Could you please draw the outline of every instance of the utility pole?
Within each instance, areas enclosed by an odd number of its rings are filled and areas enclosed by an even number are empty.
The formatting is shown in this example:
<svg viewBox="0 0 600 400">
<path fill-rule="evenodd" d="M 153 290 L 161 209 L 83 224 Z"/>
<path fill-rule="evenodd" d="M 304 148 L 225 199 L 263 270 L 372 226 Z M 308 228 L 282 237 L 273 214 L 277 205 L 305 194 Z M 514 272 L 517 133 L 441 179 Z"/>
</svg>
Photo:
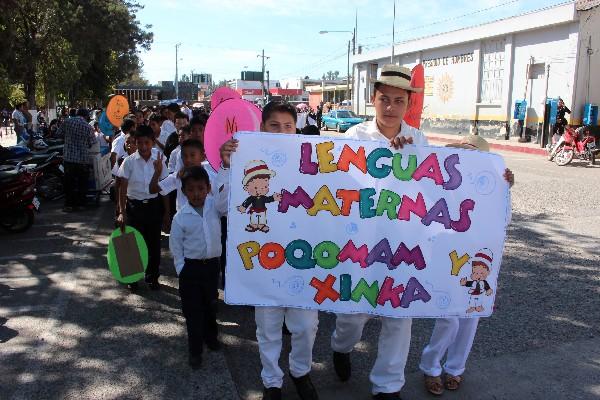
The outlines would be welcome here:
<svg viewBox="0 0 600 400">
<path fill-rule="evenodd" d="M 393 64 L 394 52 L 395 32 L 395 28 L 396 8 L 396 0 L 392 0 L 394 1 L 393 12 L 393 20 L 392 39 L 392 48 L 391 59 L 390 63 Z"/>
<path fill-rule="evenodd" d="M 175 45 L 176 55 L 176 62 L 175 81 L 175 95 L 176 99 L 179 99 L 179 94 L 178 75 L 178 49 L 181 44 L 182 43 L 178 43 Z"/>
<path fill-rule="evenodd" d="M 256 56 L 262 58 L 262 68 L 261 87 L 261 91 L 263 102 L 265 98 L 265 81 L 264 77 L 265 73 L 265 58 L 268 59 L 271 57 L 266 57 L 264 54 L 264 48 L 261 55 L 258 55 Z"/>
<path fill-rule="evenodd" d="M 269 102 L 270 100 L 270 79 L 269 72 L 268 70 L 266 71 L 267 77 L 267 96 L 265 104 Z"/>
<path fill-rule="evenodd" d="M 350 77 L 350 50 L 351 42 L 349 39 L 348 43 L 347 60 L 347 74 L 346 100 L 347 102 L 350 98 L 350 91 L 349 87 Z"/>
</svg>

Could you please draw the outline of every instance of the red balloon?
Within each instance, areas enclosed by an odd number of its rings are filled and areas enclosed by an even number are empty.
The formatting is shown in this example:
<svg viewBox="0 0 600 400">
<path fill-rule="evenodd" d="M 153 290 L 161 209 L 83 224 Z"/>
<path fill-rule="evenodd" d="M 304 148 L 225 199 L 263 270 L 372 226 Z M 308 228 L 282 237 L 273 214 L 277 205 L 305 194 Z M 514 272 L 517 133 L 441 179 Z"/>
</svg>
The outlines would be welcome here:
<svg viewBox="0 0 600 400">
<path fill-rule="evenodd" d="M 413 92 L 411 95 L 407 111 L 404 117 L 404 121 L 408 124 L 418 129 L 420 128 L 421 118 L 424 102 L 424 91 L 419 92 Z M 412 71 L 411 87 L 424 89 L 425 84 L 424 73 L 424 68 L 422 64 L 417 64 Z"/>
</svg>

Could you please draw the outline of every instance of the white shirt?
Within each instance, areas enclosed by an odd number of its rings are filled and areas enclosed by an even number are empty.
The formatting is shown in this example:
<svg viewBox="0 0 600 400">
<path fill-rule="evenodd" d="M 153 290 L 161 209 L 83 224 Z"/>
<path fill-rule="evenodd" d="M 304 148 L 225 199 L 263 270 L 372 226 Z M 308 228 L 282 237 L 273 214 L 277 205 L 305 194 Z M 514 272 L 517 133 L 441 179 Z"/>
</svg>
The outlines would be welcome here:
<svg viewBox="0 0 600 400">
<path fill-rule="evenodd" d="M 182 165 L 181 156 L 181 147 L 179 144 L 171 153 L 169 158 L 168 167 L 169 173 L 172 173 L 176 171 L 180 171 L 175 167 L 180 164 Z"/>
<path fill-rule="evenodd" d="M 183 192 L 182 189 L 181 179 L 179 177 L 179 168 L 158 183 L 161 195 L 165 196 L 174 190 L 177 190 L 176 209 L 178 211 L 188 204 L 187 198 Z M 220 187 L 227 181 L 227 177 L 226 172 L 220 172 L 226 170 L 220 169 L 219 173 L 215 173 L 206 160 L 202 165 L 208 173 L 211 186 L 211 195 L 216 196 Z"/>
<path fill-rule="evenodd" d="M 207 196 L 200 216 L 191 205 L 187 204 L 175 214 L 172 224 L 169 241 L 169 246 L 174 259 L 174 263 L 178 276 L 183 268 L 186 259 L 207 259 L 221 256 L 221 226 L 220 217 L 227 214 L 228 184 L 224 184 L 222 191 L 215 196 Z"/>
<path fill-rule="evenodd" d="M 101 132 L 95 132 L 95 135 L 100 147 L 108 147 L 108 143 L 103 133 Z"/>
<path fill-rule="evenodd" d="M 126 136 L 125 134 L 121 132 L 112 142 L 111 152 L 116 154 L 116 160 L 118 160 L 128 155 L 124 147 L 125 139 L 126 141 Z"/>
<path fill-rule="evenodd" d="M 362 140 L 376 140 L 389 142 L 389 139 L 380 132 L 377 126 L 375 118 L 373 121 L 367 121 L 352 127 L 347 131 L 345 136 L 346 138 Z M 413 138 L 413 144 L 418 145 L 427 145 L 428 141 L 423 132 L 409 125 L 404 121 L 402 121 L 401 130 L 396 136 L 404 136 Z"/>
<path fill-rule="evenodd" d="M 150 158 L 146 162 L 137 151 L 125 158 L 119 170 L 119 177 L 127 179 L 128 183 L 127 192 L 127 197 L 136 200 L 143 200 L 155 198 L 159 195 L 149 193 L 149 186 L 154 174 L 154 167 L 153 163 L 157 158 L 157 152 L 152 151 Z M 166 167 L 163 160 L 163 169 L 159 180 L 164 179 L 167 175 Z"/>
<path fill-rule="evenodd" d="M 175 126 L 173 122 L 167 119 L 162 123 L 159 137 L 157 140 L 164 146 L 170 134 L 176 131 L 176 130 Z"/>
<path fill-rule="evenodd" d="M 189 120 L 191 120 L 193 116 L 193 112 L 192 111 L 189 107 L 185 106 L 181 108 L 181 111 L 185 113 L 188 117 Z"/>
</svg>

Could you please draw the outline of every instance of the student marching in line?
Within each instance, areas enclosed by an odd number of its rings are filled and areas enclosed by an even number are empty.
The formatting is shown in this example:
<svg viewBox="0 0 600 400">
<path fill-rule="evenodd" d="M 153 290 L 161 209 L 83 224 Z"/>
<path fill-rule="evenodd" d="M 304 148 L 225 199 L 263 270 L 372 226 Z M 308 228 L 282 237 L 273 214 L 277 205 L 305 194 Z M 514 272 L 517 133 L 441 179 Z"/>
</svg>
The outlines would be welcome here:
<svg viewBox="0 0 600 400">
<path fill-rule="evenodd" d="M 176 191 L 176 210 L 178 211 L 184 207 L 187 203 L 187 199 L 182 189 L 182 184 L 181 177 L 184 168 L 188 168 L 194 166 L 200 166 L 204 167 L 205 154 L 203 145 L 199 140 L 189 139 L 183 142 L 181 146 L 181 150 L 183 161 L 183 166 L 178 170 L 173 172 L 163 179 L 159 180 L 163 173 L 162 167 L 159 163 L 155 165 L 155 171 L 149 186 L 150 193 L 159 193 L 164 196 L 168 196 L 171 192 Z M 218 188 L 215 182 L 217 175 L 212 169 L 205 168 L 214 191 Z"/>
<path fill-rule="evenodd" d="M 189 351 L 189 364 L 194 370 L 200 367 L 204 342 L 210 350 L 217 351 L 222 347 L 218 339 L 218 328 L 216 318 L 218 295 L 218 284 L 220 267 L 219 258 L 221 254 L 220 218 L 227 213 L 228 190 L 227 178 L 222 179 L 223 184 L 214 191 L 215 195 L 211 197 L 211 184 L 205 168 L 196 165 L 183 169 L 181 179 L 182 189 L 187 199 L 186 204 L 179 209 L 173 220 L 169 243 L 179 280 L 179 290 L 183 313 L 186 321 Z"/>
<path fill-rule="evenodd" d="M 162 123 L 160 132 L 159 136 L 156 140 L 156 144 L 157 148 L 164 152 L 167 142 L 168 137 L 172 134 L 177 131 L 175 125 L 175 116 L 180 110 L 180 109 L 177 103 L 170 103 L 165 110 L 165 118 Z"/>
<path fill-rule="evenodd" d="M 195 139 L 200 141 L 204 146 L 204 132 L 206 121 L 203 119 L 197 117 L 193 117 L 189 124 L 190 131 L 188 136 L 183 138 L 180 135 L 180 145 L 175 148 L 171 154 L 169 160 L 168 165 L 169 173 L 181 170 L 183 166 L 181 155 L 181 144 L 184 140 L 191 139 Z M 208 173 L 209 172 L 214 171 L 211 166 L 210 168 L 207 161 L 203 166 L 204 166 Z"/>
<path fill-rule="evenodd" d="M 149 258 L 145 276 L 145 281 L 153 291 L 160 289 L 158 279 L 160 275 L 159 269 L 161 252 L 161 227 L 164 223 L 168 225 L 162 215 L 168 216 L 169 205 L 165 198 L 160 198 L 155 194 L 149 192 L 149 184 L 154 174 L 156 164 L 162 164 L 163 168 L 160 178 L 166 178 L 166 167 L 161 153 L 152 150 L 155 143 L 154 134 L 151 128 L 147 126 L 140 126 L 135 132 L 137 151 L 131 155 L 125 158 L 119 170 L 120 181 L 119 186 L 119 197 L 117 223 L 123 230 L 126 223 L 139 231 L 144 238 L 148 249 Z M 137 290 L 137 283 L 129 285 L 131 290 Z"/>
<path fill-rule="evenodd" d="M 430 393 L 436 395 L 442 395 L 445 389 L 453 391 L 459 389 L 460 385 L 464 380 L 463 375 L 468 357 L 471 350 L 479 321 L 478 317 L 469 318 L 450 317 L 437 319 L 429 342 L 423 351 L 419 367 L 424 374 L 424 382 L 426 390 Z M 493 255 L 489 249 L 482 249 L 475 254 L 471 261 L 475 275 L 477 267 L 484 275 L 489 273 L 492 267 Z M 455 147 L 489 152 L 489 143 L 481 137 L 476 135 L 469 135 L 457 144 L 449 144 L 448 147 Z M 467 282 L 463 277 L 460 284 L 464 286 L 472 282 L 474 288 L 469 290 L 472 299 L 484 294 L 489 288 L 485 289 L 486 280 Z M 511 170 L 506 169 L 504 177 L 511 188 L 514 183 L 514 176 Z M 447 352 L 446 360 L 442 368 L 441 361 Z M 444 380 L 442 380 L 442 372 L 444 372 Z M 472 307 L 478 305 L 469 303 Z"/>
<path fill-rule="evenodd" d="M 127 155 L 124 148 L 125 139 L 127 134 L 134 131 L 135 127 L 135 121 L 127 118 L 122 121 L 121 127 L 121 131 L 116 135 L 113 138 L 111 146 L 111 166 L 113 169 L 116 163 Z"/>
<path fill-rule="evenodd" d="M 318 399 L 318 394 L 311 381 L 310 374 L 312 363 L 312 353 L 318 325 L 318 311 L 294 308 L 255 306 L 256 332 L 262 366 L 263 400 L 281 399 L 281 390 L 284 374 L 279 365 L 279 361 L 282 345 L 282 329 L 285 322 L 291 334 L 291 351 L 289 356 L 290 376 L 296 387 L 299 397 L 303 400 Z M 267 104 L 262 111 L 261 131 L 275 133 L 283 133 L 292 134 L 296 133 L 297 114 L 295 108 L 287 103 L 275 101 Z M 231 153 L 235 151 L 238 145 L 237 140 L 233 139 L 224 144 L 221 148 L 221 153 L 224 169 L 229 167 Z"/>
</svg>

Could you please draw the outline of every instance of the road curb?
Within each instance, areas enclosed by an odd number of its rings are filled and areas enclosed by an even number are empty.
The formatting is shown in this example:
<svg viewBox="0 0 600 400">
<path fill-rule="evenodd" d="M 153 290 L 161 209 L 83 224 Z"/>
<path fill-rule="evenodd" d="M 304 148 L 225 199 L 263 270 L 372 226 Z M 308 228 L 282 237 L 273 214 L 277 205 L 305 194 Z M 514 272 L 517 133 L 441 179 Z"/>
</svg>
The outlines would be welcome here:
<svg viewBox="0 0 600 400">
<path fill-rule="evenodd" d="M 499 144 L 493 143 L 489 143 L 491 149 L 503 151 L 508 151 L 522 153 L 544 156 L 548 155 L 547 154 L 546 150 L 541 148 L 533 148 L 524 146 Z M 426 135 L 428 140 L 431 141 L 447 143 L 458 143 L 460 140 L 442 137 L 431 135 Z"/>
</svg>

